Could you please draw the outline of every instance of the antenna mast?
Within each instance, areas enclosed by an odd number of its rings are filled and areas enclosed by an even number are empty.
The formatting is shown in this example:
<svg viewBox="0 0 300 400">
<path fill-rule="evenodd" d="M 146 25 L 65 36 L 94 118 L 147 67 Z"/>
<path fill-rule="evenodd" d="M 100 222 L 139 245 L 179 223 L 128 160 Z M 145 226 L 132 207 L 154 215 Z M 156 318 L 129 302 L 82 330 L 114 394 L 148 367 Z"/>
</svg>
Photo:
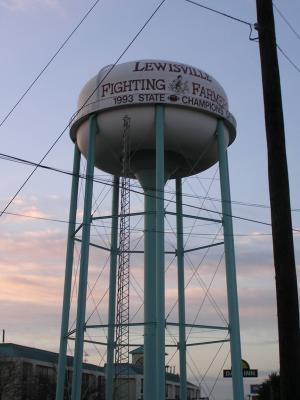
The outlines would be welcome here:
<svg viewBox="0 0 300 400">
<path fill-rule="evenodd" d="M 130 271 L 130 215 L 130 187 L 129 168 L 130 151 L 129 150 L 129 138 L 130 118 L 124 115 L 123 122 L 123 142 L 122 165 L 121 190 L 119 251 L 118 267 L 117 290 L 116 334 L 115 367 L 115 387 L 114 398 L 117 400 L 125 400 L 129 399 L 129 310 L 129 293 Z"/>
</svg>

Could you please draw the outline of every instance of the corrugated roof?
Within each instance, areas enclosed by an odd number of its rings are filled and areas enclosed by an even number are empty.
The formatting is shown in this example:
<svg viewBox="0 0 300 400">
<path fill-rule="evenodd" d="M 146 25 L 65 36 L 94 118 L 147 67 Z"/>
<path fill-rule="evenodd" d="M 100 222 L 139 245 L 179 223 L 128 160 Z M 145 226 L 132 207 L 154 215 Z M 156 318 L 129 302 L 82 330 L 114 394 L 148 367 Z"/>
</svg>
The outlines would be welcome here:
<svg viewBox="0 0 300 400">
<path fill-rule="evenodd" d="M 8 357 L 29 359 L 37 361 L 55 364 L 59 363 L 58 362 L 58 353 L 40 349 L 25 346 L 12 343 L 0 343 L 0 357 Z M 129 376 L 139 375 L 143 375 L 143 367 L 132 364 L 127 364 Z M 98 372 L 104 374 L 106 368 L 87 363 L 83 363 L 83 369 Z M 174 374 L 166 372 L 166 381 L 178 383 L 180 379 L 178 374 Z M 73 360 L 73 356 L 67 356 L 67 366 L 72 368 Z M 189 386 L 197 387 L 194 384 L 187 382 Z M 141 347 L 135 350 L 143 349 L 142 345 Z"/>
<path fill-rule="evenodd" d="M 142 346 L 139 347 L 131 351 L 130 350 L 130 354 L 144 354 L 144 347 Z M 168 353 L 165 353 L 165 355 L 168 355 Z"/>
<path fill-rule="evenodd" d="M 130 354 L 143 354 L 144 352 L 144 347 L 142 346 L 139 347 L 131 351 L 130 350 Z"/>
<path fill-rule="evenodd" d="M 40 349 L 25 346 L 12 343 L 0 343 L 0 357 L 26 358 L 37 361 L 55 364 L 59 363 L 58 362 L 58 353 Z M 96 365 L 87 363 L 83 363 L 83 369 L 91 370 L 104 373 L 104 368 Z M 67 356 L 67 366 L 72 368 L 73 360 L 73 356 Z"/>
</svg>

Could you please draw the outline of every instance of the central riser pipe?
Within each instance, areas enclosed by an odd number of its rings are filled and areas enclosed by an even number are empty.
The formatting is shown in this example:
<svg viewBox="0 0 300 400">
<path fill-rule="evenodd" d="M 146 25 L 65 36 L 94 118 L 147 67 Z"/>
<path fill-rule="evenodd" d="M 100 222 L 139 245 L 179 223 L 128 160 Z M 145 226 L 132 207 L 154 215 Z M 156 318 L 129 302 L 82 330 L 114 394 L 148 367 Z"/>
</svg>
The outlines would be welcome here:
<svg viewBox="0 0 300 400">
<path fill-rule="evenodd" d="M 156 346 L 157 358 L 157 367 L 156 371 L 157 385 L 157 391 L 156 400 L 165 400 L 165 269 L 164 246 L 164 196 L 165 174 L 164 145 L 164 133 L 165 111 L 164 107 L 161 105 L 156 105 L 155 110 L 156 151 L 156 289 L 157 297 L 156 304 L 157 326 L 157 342 Z"/>
<path fill-rule="evenodd" d="M 164 190 L 165 180 L 168 174 L 165 173 L 164 162 L 164 106 L 156 105 L 155 110 L 156 151 L 148 157 L 144 157 L 145 162 L 139 163 L 138 161 L 135 165 L 135 176 L 139 181 L 144 191 L 144 206 L 145 210 L 144 225 L 144 321 L 145 325 L 144 330 L 144 400 L 165 400 L 165 297 L 164 228 Z"/>
<path fill-rule="evenodd" d="M 155 218 L 156 210 L 155 188 L 155 170 L 145 170 L 138 173 L 138 178 L 144 190 L 144 206 L 145 210 L 144 225 L 144 312 L 144 320 L 145 324 L 144 331 L 144 400 L 151 400 L 156 398 L 156 386 L 153 381 L 153 375 L 155 374 L 157 361 L 155 348 L 156 344 L 156 284 L 156 262 L 155 258 L 156 252 L 156 222 Z"/>
</svg>

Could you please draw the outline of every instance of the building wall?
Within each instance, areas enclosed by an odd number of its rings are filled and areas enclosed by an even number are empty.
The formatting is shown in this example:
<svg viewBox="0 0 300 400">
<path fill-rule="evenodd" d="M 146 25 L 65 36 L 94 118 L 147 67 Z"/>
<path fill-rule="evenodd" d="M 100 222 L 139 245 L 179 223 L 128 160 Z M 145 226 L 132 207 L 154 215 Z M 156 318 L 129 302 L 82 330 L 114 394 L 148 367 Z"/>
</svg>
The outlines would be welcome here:
<svg viewBox="0 0 300 400">
<path fill-rule="evenodd" d="M 56 378 L 56 364 L 43 362 L 30 359 L 5 358 L 1 357 L 0 362 L 0 400 L 55 400 Z M 84 369 L 82 379 L 82 400 L 91 400 L 95 398 L 97 393 L 97 400 L 104 400 L 105 382 L 104 374 Z M 66 374 L 66 392 L 71 392 L 72 378 L 72 372 L 69 367 Z"/>
<path fill-rule="evenodd" d="M 143 391 L 143 376 L 141 375 L 136 375 L 135 380 L 136 384 L 135 385 L 135 398 L 136 400 L 140 400 L 142 399 Z"/>
<path fill-rule="evenodd" d="M 0 400 L 55 400 L 56 372 L 56 363 L 34 360 L 36 359 L 24 358 L 4 357 L 0 354 Z M 82 380 L 83 385 L 82 400 L 104 400 L 105 392 L 105 379 L 104 372 L 84 369 Z M 130 377 L 129 386 L 130 400 L 143 400 L 143 382 L 144 384 L 143 375 L 136 373 Z M 166 400 L 179 400 L 179 378 L 176 374 L 170 377 L 176 381 L 166 380 Z M 194 385 L 188 384 L 188 400 L 200 399 L 200 392 Z M 71 392 L 72 382 L 72 368 L 68 366 L 66 374 L 66 392 Z"/>
<path fill-rule="evenodd" d="M 10 358 L 9 357 L 0 359 L 0 396 L 1 400 L 42 400 L 51 400 L 55 394 L 55 388 L 56 370 L 54 365 L 37 364 L 29 360 Z"/>
</svg>

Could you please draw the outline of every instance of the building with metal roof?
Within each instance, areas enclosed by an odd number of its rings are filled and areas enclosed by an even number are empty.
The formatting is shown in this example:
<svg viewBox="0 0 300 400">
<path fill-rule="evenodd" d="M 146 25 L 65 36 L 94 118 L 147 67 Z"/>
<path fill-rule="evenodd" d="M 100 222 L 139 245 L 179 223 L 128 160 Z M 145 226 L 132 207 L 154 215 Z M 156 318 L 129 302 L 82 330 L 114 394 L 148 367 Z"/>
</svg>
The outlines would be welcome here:
<svg viewBox="0 0 300 400">
<path fill-rule="evenodd" d="M 1 400 L 53 400 L 55 396 L 56 377 L 58 358 L 58 353 L 36 348 L 10 343 L 2 343 L 0 346 L 0 396 Z M 83 383 L 81 400 L 105 400 L 105 366 L 99 366 L 88 363 L 83 363 Z M 126 375 L 122 379 L 128 380 L 129 386 L 129 400 L 143 400 L 144 381 L 143 374 L 143 348 L 141 347 L 130 352 L 132 356 L 132 363 L 126 366 Z M 166 372 L 166 399 L 171 400 L 179 400 L 179 375 L 174 373 Z M 67 375 L 65 392 L 68 392 L 71 386 L 72 374 L 73 357 L 67 356 Z M 188 395 L 188 400 L 200 399 L 200 391 L 198 387 L 187 381 Z"/>
</svg>

